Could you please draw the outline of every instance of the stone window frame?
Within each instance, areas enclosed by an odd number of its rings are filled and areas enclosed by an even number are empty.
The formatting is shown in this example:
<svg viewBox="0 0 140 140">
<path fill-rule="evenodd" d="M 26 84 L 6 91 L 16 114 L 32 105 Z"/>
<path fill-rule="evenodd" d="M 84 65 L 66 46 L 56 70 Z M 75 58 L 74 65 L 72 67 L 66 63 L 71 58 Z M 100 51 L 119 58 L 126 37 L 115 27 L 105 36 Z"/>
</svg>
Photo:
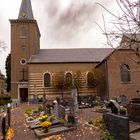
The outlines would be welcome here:
<svg viewBox="0 0 140 140">
<path fill-rule="evenodd" d="M 20 38 L 27 38 L 28 34 L 27 26 L 23 25 L 21 26 L 20 27 Z"/>
<path fill-rule="evenodd" d="M 49 72 L 45 72 L 43 75 L 43 87 L 46 88 L 50 88 L 52 85 L 52 74 Z M 49 86 L 45 86 L 45 74 L 49 74 L 50 78 L 50 81 L 49 84 L 50 82 Z"/>
<path fill-rule="evenodd" d="M 67 74 L 71 74 L 72 81 L 71 86 L 73 85 L 73 75 L 72 71 L 66 71 L 64 76 L 65 84 L 66 82 L 66 78 Z"/>
<path fill-rule="evenodd" d="M 131 81 L 131 73 L 130 66 L 128 64 L 124 63 L 120 64 L 120 78 L 123 83 L 130 83 Z"/>
<path fill-rule="evenodd" d="M 94 73 L 90 71 L 86 72 L 86 83 L 87 87 L 94 87 L 90 84 L 89 83 L 88 74 L 92 73 L 93 75 L 93 79 L 94 77 Z"/>
</svg>

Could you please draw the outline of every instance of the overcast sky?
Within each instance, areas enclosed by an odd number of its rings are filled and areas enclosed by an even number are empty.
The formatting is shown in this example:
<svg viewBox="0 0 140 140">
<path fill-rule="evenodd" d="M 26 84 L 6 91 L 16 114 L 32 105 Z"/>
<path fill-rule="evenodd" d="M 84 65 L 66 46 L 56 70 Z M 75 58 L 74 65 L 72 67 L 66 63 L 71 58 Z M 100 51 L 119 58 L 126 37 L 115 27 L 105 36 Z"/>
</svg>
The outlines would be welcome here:
<svg viewBox="0 0 140 140">
<path fill-rule="evenodd" d="M 41 48 L 87 48 L 102 47 L 106 47 L 105 42 L 105 38 L 102 34 L 101 30 L 99 28 L 95 23 L 96 22 L 103 26 L 102 19 L 102 15 L 103 13 L 107 22 L 111 18 L 109 14 L 102 8 L 98 5 L 95 3 L 98 2 L 102 4 L 109 9 L 113 11 L 117 11 L 117 7 L 115 1 L 116 0 L 31 0 L 34 16 L 38 23 L 41 34 Z M 5 74 L 5 59 L 10 51 L 10 26 L 9 19 L 17 19 L 21 3 L 21 0 L 1 0 L 0 9 L 0 40 L 5 42 L 7 47 L 6 51 L 4 52 L 0 52 L 1 53 L 0 58 L 0 66 L 1 72 Z"/>
</svg>

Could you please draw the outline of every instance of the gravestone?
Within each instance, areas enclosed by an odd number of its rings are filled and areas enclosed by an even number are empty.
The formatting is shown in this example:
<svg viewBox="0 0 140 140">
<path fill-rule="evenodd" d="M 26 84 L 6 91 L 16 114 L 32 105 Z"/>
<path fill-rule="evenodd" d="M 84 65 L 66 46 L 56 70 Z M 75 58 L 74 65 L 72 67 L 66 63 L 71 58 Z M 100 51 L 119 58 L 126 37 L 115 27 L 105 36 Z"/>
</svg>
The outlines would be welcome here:
<svg viewBox="0 0 140 140">
<path fill-rule="evenodd" d="M 1 128 L 2 132 L 2 136 L 1 140 L 5 140 L 6 134 L 6 130 L 7 132 L 6 127 L 6 113 L 4 113 L 4 115 L 2 117 L 2 123 Z"/>
<path fill-rule="evenodd" d="M 65 109 L 65 115 L 70 115 L 70 108 L 68 107 L 66 108 Z"/>
<path fill-rule="evenodd" d="M 34 100 L 35 104 L 38 104 L 38 96 L 36 95 L 34 95 Z"/>
<path fill-rule="evenodd" d="M 76 125 L 77 123 L 77 114 L 76 110 L 77 111 L 75 106 L 75 102 L 72 97 L 70 101 L 70 107 L 69 105 L 70 111 L 70 120 L 72 120 L 72 124 Z"/>
<path fill-rule="evenodd" d="M 46 113 L 47 110 L 46 109 L 47 100 L 45 94 L 43 96 L 43 111 Z"/>
<path fill-rule="evenodd" d="M 103 116 L 105 124 L 106 127 L 112 136 L 114 136 L 115 140 L 129 140 L 129 121 L 128 117 L 124 116 L 126 117 L 118 115 L 117 115 L 110 113 L 104 113 Z"/>
<path fill-rule="evenodd" d="M 110 100 L 107 106 L 107 108 L 111 108 L 112 113 L 117 114 L 118 114 L 118 113 L 120 109 L 120 105 L 114 100 Z"/>
<path fill-rule="evenodd" d="M 57 101 L 55 99 L 53 102 L 53 107 L 54 105 L 53 110 L 54 111 L 52 111 L 56 118 L 57 119 L 59 119 L 59 113 L 58 115 L 59 106 Z"/>
<path fill-rule="evenodd" d="M 78 110 L 78 106 L 77 93 L 77 89 L 72 89 L 72 93 L 71 93 L 73 101 L 74 107 L 74 111 L 77 112 Z"/>
</svg>

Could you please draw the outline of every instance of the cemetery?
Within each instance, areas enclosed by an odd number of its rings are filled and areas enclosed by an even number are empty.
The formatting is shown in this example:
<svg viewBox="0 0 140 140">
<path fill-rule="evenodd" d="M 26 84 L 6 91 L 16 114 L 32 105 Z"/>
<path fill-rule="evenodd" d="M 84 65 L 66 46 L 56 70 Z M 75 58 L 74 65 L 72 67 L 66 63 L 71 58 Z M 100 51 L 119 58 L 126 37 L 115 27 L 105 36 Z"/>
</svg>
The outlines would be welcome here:
<svg viewBox="0 0 140 140">
<path fill-rule="evenodd" d="M 2 61 L 1 65 L 3 65 L 3 59 L 7 55 L 5 66 L 5 76 L 0 72 L 0 136 L 1 140 L 140 140 L 140 89 L 139 85 L 140 81 L 140 42 L 139 38 L 140 20 L 140 0 L 133 1 L 127 0 L 118 0 L 107 2 L 102 0 L 98 1 L 87 1 L 81 0 L 77 1 L 67 0 L 59 0 L 54 3 L 48 0 L 40 2 L 32 0 L 36 13 L 38 21 L 34 15 L 31 0 L 21 0 L 21 5 L 19 11 L 18 17 L 14 18 L 12 16 L 16 13 L 16 8 L 19 3 L 15 4 L 17 0 L 11 3 L 3 1 L 1 9 L 1 29 L 0 48 Z M 7 28 L 6 20 L 10 22 L 10 27 Z M 3 51 L 9 47 L 5 54 Z M 41 38 L 42 34 L 45 37 Z"/>
<path fill-rule="evenodd" d="M 30 108 L 26 110 L 26 121 L 29 127 L 30 128 L 32 129 L 37 137 L 37 138 L 41 138 L 68 131 L 72 131 L 72 130 L 76 129 L 76 123 L 75 110 L 73 110 L 74 105 L 71 101 L 70 105 L 66 104 L 64 101 L 59 103 L 58 102 L 57 100 L 54 100 L 52 104 L 53 105 L 45 105 L 47 106 L 45 110 L 43 110 L 43 106 L 41 105 L 39 105 L 38 110 L 34 110 Z"/>
<path fill-rule="evenodd" d="M 98 96 L 94 100 L 94 105 L 91 109 L 91 106 L 85 108 L 85 107 L 78 109 L 77 106 L 78 101 L 77 100 L 75 94 L 72 94 L 72 98 L 68 98 L 62 99 L 57 98 L 56 100 L 49 102 L 51 101 L 44 102 L 37 104 L 30 103 L 26 104 L 26 107 L 22 113 L 24 113 L 25 124 L 27 125 L 27 130 L 34 135 L 34 138 L 40 139 L 44 139 L 50 137 L 58 137 L 67 135 L 72 133 L 76 133 L 83 130 L 84 127 L 85 131 L 87 129 L 92 130 L 92 133 L 97 133 L 97 139 L 105 140 L 106 137 L 109 140 L 136 140 L 136 133 L 139 137 L 140 128 L 139 111 L 139 104 L 138 99 L 135 103 L 133 100 L 129 102 L 126 97 L 120 97 L 116 99 L 112 99 L 109 101 L 102 101 Z M 1 139 L 4 140 L 10 135 L 10 137 L 14 137 L 14 132 L 13 125 L 11 128 L 11 122 L 13 122 L 12 118 L 11 111 L 23 105 L 21 104 L 15 105 L 11 104 L 7 104 L 5 108 L 4 112 L 1 116 Z M 80 115 L 84 113 L 89 110 L 88 115 L 86 114 L 80 118 Z M 81 122 L 82 122 L 83 128 L 80 128 Z M 93 139 L 90 136 L 89 139 Z M 85 121 L 80 121 L 84 119 Z M 16 129 L 15 134 L 16 136 Z"/>
</svg>

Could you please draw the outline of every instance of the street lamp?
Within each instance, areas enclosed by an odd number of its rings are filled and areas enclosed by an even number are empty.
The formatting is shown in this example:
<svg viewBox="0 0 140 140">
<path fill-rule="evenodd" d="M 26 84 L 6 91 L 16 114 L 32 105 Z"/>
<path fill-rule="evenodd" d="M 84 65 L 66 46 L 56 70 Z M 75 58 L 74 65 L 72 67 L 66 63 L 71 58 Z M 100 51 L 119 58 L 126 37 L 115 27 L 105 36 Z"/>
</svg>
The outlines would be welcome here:
<svg viewBox="0 0 140 140">
<path fill-rule="evenodd" d="M 8 127 L 10 127 L 10 123 L 11 119 L 10 120 L 11 116 L 11 104 L 9 102 L 7 105 L 7 109 L 8 121 Z"/>
</svg>

